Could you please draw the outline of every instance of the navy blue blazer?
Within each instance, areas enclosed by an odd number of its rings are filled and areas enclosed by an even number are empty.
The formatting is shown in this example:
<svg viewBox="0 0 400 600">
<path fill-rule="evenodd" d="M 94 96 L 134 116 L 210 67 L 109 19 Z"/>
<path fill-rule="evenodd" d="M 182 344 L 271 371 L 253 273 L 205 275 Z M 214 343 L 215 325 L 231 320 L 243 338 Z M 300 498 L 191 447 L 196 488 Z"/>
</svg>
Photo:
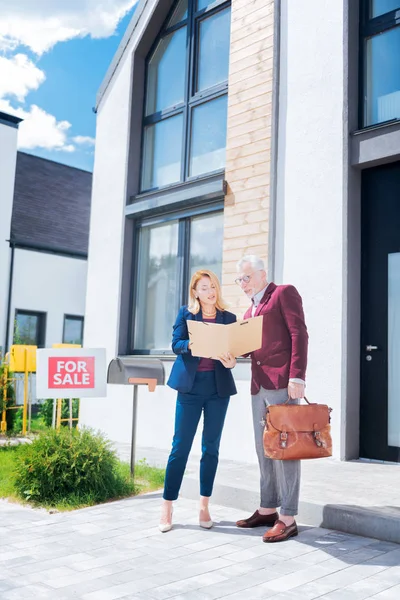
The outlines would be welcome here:
<svg viewBox="0 0 400 600">
<path fill-rule="evenodd" d="M 186 320 L 192 320 L 203 321 L 201 309 L 196 315 L 190 313 L 186 305 L 179 310 L 176 321 L 173 327 L 172 350 L 177 356 L 167 383 L 172 388 L 182 393 L 188 393 L 192 388 L 200 358 L 198 357 L 193 357 L 189 348 L 189 335 Z M 237 392 L 231 370 L 225 367 L 220 361 L 215 360 L 215 372 L 217 392 L 220 397 L 227 397 L 236 394 Z M 216 323 L 229 324 L 236 321 L 236 315 L 230 312 L 217 310 L 216 319 Z"/>
</svg>

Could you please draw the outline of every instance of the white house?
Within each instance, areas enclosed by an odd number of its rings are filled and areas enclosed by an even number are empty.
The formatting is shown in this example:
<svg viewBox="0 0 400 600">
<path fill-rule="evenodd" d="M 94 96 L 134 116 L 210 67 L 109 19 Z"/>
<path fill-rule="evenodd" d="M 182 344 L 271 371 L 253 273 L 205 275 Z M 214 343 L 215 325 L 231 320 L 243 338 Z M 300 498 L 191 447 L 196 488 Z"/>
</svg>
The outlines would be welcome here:
<svg viewBox="0 0 400 600">
<path fill-rule="evenodd" d="M 0 220 L 0 345 L 5 353 L 14 340 L 43 347 L 62 342 L 82 343 L 85 306 L 88 243 L 92 177 L 91 173 L 17 151 L 17 140 L 19 119 L 4 113 L 0 113 Z"/>
<path fill-rule="evenodd" d="M 247 302 L 234 282 L 236 261 L 246 253 L 260 254 L 267 262 L 269 278 L 277 283 L 294 283 L 303 297 L 310 342 L 307 393 L 311 400 L 332 405 L 334 453 L 340 459 L 363 457 L 388 461 L 400 461 L 400 413 L 398 373 L 400 365 L 400 73 L 398 62 L 400 45 L 399 0 L 141 0 L 99 93 L 97 104 L 97 139 L 93 185 L 85 333 L 87 346 L 106 346 L 109 360 L 116 355 L 161 356 L 168 373 L 171 366 L 170 335 L 177 308 L 186 301 L 188 280 L 193 268 L 207 265 L 222 276 L 224 294 L 238 315 L 243 314 Z M 249 364 L 244 361 L 234 370 L 240 392 L 232 400 L 220 449 L 225 458 L 255 460 L 250 419 Z M 169 449 L 173 426 L 174 391 L 162 387 L 153 395 L 140 389 L 138 444 Z M 109 386 L 109 398 L 84 402 L 82 421 L 104 430 L 115 440 L 130 440 L 131 389 Z"/>
</svg>

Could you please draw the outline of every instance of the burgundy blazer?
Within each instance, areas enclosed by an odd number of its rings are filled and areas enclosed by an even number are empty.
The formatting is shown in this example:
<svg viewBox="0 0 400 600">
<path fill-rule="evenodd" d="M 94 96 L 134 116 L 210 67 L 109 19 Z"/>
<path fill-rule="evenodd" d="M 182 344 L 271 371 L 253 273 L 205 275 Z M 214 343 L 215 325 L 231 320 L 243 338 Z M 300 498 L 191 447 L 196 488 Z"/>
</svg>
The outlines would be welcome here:
<svg viewBox="0 0 400 600">
<path fill-rule="evenodd" d="M 267 390 L 287 388 L 290 379 L 295 378 L 305 379 L 307 363 L 308 337 L 301 298 L 295 287 L 290 285 L 276 285 L 270 282 L 254 316 L 263 315 L 263 321 L 262 348 L 251 353 L 252 369 L 251 394 L 257 394 L 261 386 Z M 252 306 L 244 314 L 244 319 L 252 318 Z"/>
</svg>

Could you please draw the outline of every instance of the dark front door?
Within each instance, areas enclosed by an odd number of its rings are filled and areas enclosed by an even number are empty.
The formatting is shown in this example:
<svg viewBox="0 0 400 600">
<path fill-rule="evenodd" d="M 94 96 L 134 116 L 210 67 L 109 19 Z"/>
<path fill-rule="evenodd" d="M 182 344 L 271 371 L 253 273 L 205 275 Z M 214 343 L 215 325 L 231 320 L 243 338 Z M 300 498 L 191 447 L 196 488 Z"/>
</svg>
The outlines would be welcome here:
<svg viewBox="0 0 400 600">
<path fill-rule="evenodd" d="M 362 179 L 362 237 L 361 358 L 360 456 L 373 459 L 400 462 L 400 162 L 364 171 Z"/>
</svg>

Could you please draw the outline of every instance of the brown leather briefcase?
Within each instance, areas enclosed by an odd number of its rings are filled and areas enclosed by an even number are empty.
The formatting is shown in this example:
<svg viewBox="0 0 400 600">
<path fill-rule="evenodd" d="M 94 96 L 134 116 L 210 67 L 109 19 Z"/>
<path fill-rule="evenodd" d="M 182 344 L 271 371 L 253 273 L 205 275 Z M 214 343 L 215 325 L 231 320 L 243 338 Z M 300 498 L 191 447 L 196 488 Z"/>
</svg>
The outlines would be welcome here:
<svg viewBox="0 0 400 600">
<path fill-rule="evenodd" d="M 310 459 L 332 456 L 332 442 L 330 430 L 330 414 L 332 410 L 326 405 L 311 403 L 305 398 L 307 405 L 288 404 L 289 400 L 285 404 L 267 406 L 266 420 L 263 438 L 265 456 L 269 458 L 283 460 Z"/>
</svg>

